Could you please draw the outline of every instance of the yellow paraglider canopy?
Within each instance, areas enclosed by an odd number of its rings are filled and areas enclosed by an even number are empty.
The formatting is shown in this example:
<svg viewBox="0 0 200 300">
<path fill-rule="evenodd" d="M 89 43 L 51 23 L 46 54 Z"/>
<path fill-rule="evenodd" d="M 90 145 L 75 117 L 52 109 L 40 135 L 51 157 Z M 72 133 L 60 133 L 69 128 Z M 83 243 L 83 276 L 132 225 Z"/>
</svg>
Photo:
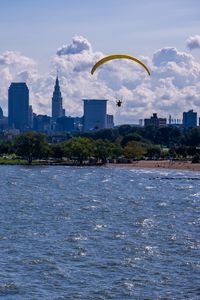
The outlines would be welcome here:
<svg viewBox="0 0 200 300">
<path fill-rule="evenodd" d="M 93 74 L 96 70 L 98 67 L 107 62 L 114 59 L 120 59 L 122 58 L 129 59 L 138 63 L 146 70 L 149 76 L 150 76 L 150 72 L 147 66 L 140 60 L 132 56 L 124 54 L 117 54 L 113 55 L 110 55 L 103 58 L 96 63 L 93 67 L 91 71 L 92 76 Z"/>
</svg>

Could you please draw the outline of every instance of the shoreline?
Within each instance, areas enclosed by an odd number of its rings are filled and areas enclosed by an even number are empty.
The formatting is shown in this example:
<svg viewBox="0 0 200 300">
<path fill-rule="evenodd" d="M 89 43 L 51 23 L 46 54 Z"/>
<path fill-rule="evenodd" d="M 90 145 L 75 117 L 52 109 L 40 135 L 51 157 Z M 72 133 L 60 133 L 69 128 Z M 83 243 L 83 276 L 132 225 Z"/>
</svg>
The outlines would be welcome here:
<svg viewBox="0 0 200 300">
<path fill-rule="evenodd" d="M 162 160 L 158 161 L 152 160 L 144 161 L 146 160 L 139 160 L 141 161 L 137 161 L 130 163 L 113 163 L 109 164 L 109 165 L 117 167 L 128 168 L 144 168 L 159 169 L 163 169 L 182 170 L 191 171 L 200 172 L 200 163 L 191 163 L 191 161 L 170 161 Z"/>
<path fill-rule="evenodd" d="M 126 168 L 155 169 L 183 170 L 190 171 L 200 172 L 200 163 L 191 163 L 191 161 L 179 161 L 159 160 L 138 160 L 140 161 L 135 161 L 131 163 L 116 163 L 96 164 L 92 164 L 86 163 L 81 165 L 77 163 L 70 163 L 65 161 L 55 162 L 43 162 L 45 161 L 38 162 L 34 162 L 30 165 L 25 161 L 8 161 L 0 162 L 0 165 L 12 165 L 33 166 L 56 166 L 87 167 L 99 167 L 104 166 L 109 167 Z"/>
</svg>

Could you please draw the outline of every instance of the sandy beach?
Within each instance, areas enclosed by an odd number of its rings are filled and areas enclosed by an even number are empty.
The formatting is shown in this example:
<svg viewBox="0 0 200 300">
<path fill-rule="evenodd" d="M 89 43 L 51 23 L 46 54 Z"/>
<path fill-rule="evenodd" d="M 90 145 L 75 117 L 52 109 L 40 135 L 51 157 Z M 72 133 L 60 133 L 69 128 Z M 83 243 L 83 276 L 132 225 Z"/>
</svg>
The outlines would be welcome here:
<svg viewBox="0 0 200 300">
<path fill-rule="evenodd" d="M 161 160 L 157 161 L 151 160 L 148 161 L 143 160 L 139 161 L 136 161 L 131 163 L 123 164 L 125 163 L 111 164 L 110 165 L 118 167 L 138 168 L 149 168 L 172 169 L 178 169 L 182 170 L 195 171 L 199 172 L 200 170 L 200 163 L 192 163 L 189 161 L 177 161 Z"/>
</svg>

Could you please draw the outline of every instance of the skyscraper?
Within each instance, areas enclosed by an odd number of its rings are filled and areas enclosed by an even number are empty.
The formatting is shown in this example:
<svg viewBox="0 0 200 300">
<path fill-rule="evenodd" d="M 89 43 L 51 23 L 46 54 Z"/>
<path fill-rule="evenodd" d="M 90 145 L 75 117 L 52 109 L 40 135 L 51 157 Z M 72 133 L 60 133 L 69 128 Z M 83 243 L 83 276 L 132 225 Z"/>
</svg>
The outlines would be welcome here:
<svg viewBox="0 0 200 300">
<path fill-rule="evenodd" d="M 62 97 L 59 84 L 58 76 L 57 76 L 54 89 L 52 100 L 52 116 L 53 120 L 57 120 L 56 119 L 65 115 L 65 112 L 62 106 Z"/>
<path fill-rule="evenodd" d="M 84 121 L 83 130 L 86 131 L 91 130 L 95 130 L 107 128 L 107 100 L 87 99 L 83 99 L 84 103 Z"/>
<path fill-rule="evenodd" d="M 183 112 L 183 128 L 186 132 L 189 128 L 192 128 L 196 126 L 197 126 L 197 112 L 192 111 L 194 110 L 190 110 L 187 112 Z"/>
<path fill-rule="evenodd" d="M 22 131 L 26 130 L 28 127 L 29 104 L 29 91 L 27 86 L 25 82 L 20 82 L 18 83 L 11 83 L 11 84 L 8 91 L 8 124 L 10 128 L 13 128 L 18 129 Z"/>
</svg>

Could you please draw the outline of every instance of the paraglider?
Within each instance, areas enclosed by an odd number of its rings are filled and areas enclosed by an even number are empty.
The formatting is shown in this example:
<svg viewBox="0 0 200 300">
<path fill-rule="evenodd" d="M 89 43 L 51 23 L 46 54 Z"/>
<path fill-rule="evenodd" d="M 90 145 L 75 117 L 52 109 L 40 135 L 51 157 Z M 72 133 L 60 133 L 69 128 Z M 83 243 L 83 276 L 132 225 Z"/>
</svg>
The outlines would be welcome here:
<svg viewBox="0 0 200 300">
<path fill-rule="evenodd" d="M 110 55 L 105 57 L 100 60 L 92 67 L 91 74 L 93 75 L 97 68 L 103 64 L 111 60 L 116 59 L 128 59 L 138 63 L 139 64 L 145 69 L 149 76 L 150 76 L 150 72 L 148 68 L 145 63 L 138 59 L 132 56 L 124 54 L 116 54 L 114 55 Z"/>
<path fill-rule="evenodd" d="M 97 68 L 104 64 L 105 63 L 114 59 L 128 59 L 133 61 L 139 64 L 145 69 L 149 76 L 150 76 L 150 71 L 144 62 L 143 62 L 135 57 L 129 55 L 123 54 L 117 54 L 113 55 L 110 55 L 105 57 L 101 59 L 97 62 L 95 64 L 92 68 L 91 70 L 91 74 L 93 75 Z M 118 100 L 117 99 L 116 104 L 119 108 L 122 104 L 122 100 Z"/>
</svg>

